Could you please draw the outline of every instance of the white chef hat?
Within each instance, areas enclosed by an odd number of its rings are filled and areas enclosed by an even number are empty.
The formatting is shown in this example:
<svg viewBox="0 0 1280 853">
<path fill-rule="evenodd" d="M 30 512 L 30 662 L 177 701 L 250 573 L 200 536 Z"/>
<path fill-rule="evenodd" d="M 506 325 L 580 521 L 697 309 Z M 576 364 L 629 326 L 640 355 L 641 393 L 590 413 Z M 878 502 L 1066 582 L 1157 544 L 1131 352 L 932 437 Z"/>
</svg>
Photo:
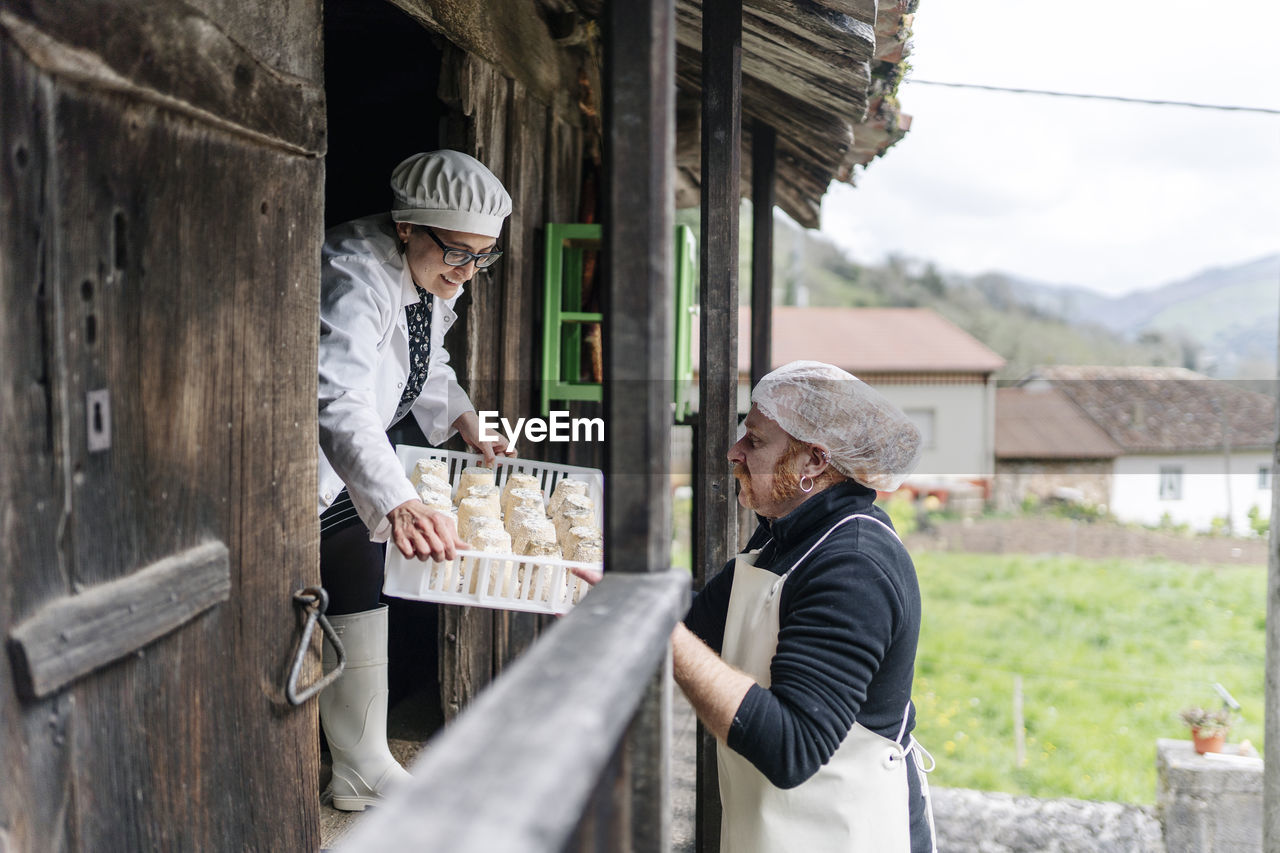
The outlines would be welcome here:
<svg viewBox="0 0 1280 853">
<path fill-rule="evenodd" d="M 814 361 L 794 361 L 766 374 L 752 391 L 752 401 L 763 415 L 774 421 L 786 432 L 800 441 L 820 445 L 829 451 L 831 465 L 839 472 L 866 486 L 883 491 L 896 490 L 919 462 L 921 438 L 917 428 L 898 407 L 856 377 L 832 365 Z"/>
<path fill-rule="evenodd" d="M 481 162 L 466 154 L 451 149 L 416 154 L 402 161 L 393 171 L 390 183 L 394 194 L 392 220 L 493 237 L 499 236 L 504 221 L 512 209 L 511 198 L 499 180 Z"/>
</svg>

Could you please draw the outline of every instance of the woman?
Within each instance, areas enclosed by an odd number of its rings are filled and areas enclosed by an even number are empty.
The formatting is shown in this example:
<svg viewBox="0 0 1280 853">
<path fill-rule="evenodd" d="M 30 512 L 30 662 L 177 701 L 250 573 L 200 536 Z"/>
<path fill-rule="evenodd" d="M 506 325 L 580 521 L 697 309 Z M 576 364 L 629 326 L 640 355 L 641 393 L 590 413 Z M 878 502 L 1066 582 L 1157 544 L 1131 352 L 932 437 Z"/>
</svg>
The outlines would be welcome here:
<svg viewBox="0 0 1280 853">
<path fill-rule="evenodd" d="M 723 807 L 722 850 L 743 853 L 784 850 L 854 851 L 900 853 L 934 849 L 919 745 L 912 738 L 914 715 L 910 699 L 920 615 L 920 598 L 913 565 L 885 513 L 873 504 L 878 490 L 895 490 L 918 461 L 919 433 L 902 412 L 853 376 L 828 364 L 800 361 L 766 374 L 754 391 L 744 433 L 728 454 L 741 487 L 738 499 L 761 519 L 746 551 L 707 583 L 672 636 L 675 676 L 702 721 L 718 739 L 719 780 Z"/>
<path fill-rule="evenodd" d="M 431 444 L 439 445 L 456 432 L 490 463 L 497 453 L 515 455 L 503 440 L 481 441 L 475 410 L 456 378 L 442 340 L 455 319 L 454 304 L 476 271 L 492 265 L 502 255 L 495 242 L 511 209 L 511 199 L 497 178 L 477 160 L 460 152 L 445 150 L 413 155 L 392 172 L 393 210 L 331 228 L 322 251 L 321 318 L 319 349 L 319 495 L 322 582 L 329 594 L 329 618 L 347 651 L 346 673 L 320 695 L 320 716 L 333 758 L 332 802 L 340 810 L 362 810 L 409 774 L 393 759 L 386 742 L 387 676 L 387 609 L 379 603 L 387 539 L 408 558 L 451 560 L 462 546 L 450 514 L 430 510 L 420 501 L 385 433 L 411 412 Z M 336 655 L 325 643 L 325 671 L 336 665 Z"/>
</svg>

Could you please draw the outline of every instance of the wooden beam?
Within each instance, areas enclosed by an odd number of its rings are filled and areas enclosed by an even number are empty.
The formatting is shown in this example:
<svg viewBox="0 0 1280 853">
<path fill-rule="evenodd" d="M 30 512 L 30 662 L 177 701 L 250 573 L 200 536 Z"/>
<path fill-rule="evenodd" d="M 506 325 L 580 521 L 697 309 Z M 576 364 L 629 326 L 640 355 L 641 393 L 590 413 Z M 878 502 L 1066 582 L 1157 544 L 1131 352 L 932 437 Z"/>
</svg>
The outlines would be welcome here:
<svg viewBox="0 0 1280 853">
<path fill-rule="evenodd" d="M 155 104 L 262 144 L 309 156 L 324 154 L 325 140 L 323 89 L 311 81 L 275 70 L 178 0 L 126 3 L 89 0 L 73 4 L 9 4 L 0 14 L 0 34 L 12 41 L 33 64 L 52 75 L 93 88 L 120 93 Z M 145 59 L 140 59 L 141 45 L 146 45 Z"/>
<path fill-rule="evenodd" d="M 560 115 L 572 115 L 575 105 L 578 72 L 581 66 L 580 54 L 565 47 L 584 36 L 587 18 L 576 14 L 555 15 L 526 0 L 487 0 L 483 2 L 441 2 L 437 0 L 389 0 L 396 6 L 464 51 L 496 67 L 505 76 L 524 85 L 532 97 L 544 104 L 554 106 Z M 572 32 L 552 33 L 553 17 L 558 19 L 553 24 L 573 28 Z"/>
<path fill-rule="evenodd" d="M 185 550 L 121 578 L 48 603 L 10 632 L 10 648 L 20 692 L 31 698 L 44 698 L 75 680 L 127 656 L 194 619 L 204 611 L 230 598 L 230 576 L 228 550 L 221 541 L 213 541 Z"/>
<path fill-rule="evenodd" d="M 829 111 L 829 105 L 815 105 L 796 98 L 744 72 L 742 83 L 742 119 L 768 124 L 778 132 L 775 204 L 804 227 L 817 228 L 819 223 L 820 201 L 831 181 L 847 176 L 855 157 L 854 127 L 851 119 Z M 698 203 L 700 182 L 700 148 L 683 134 L 678 140 L 677 161 L 685 181 L 682 187 L 681 206 L 692 206 Z M 701 55 L 698 49 L 684 45 L 677 45 L 677 78 L 682 92 L 696 93 L 701 91 Z M 744 196 L 750 188 L 743 186 Z"/>
<path fill-rule="evenodd" d="M 700 439 L 695 465 L 695 584 L 700 588 L 712 574 L 718 572 L 736 548 L 735 504 L 733 483 L 726 457 L 735 434 L 737 414 L 737 370 L 738 250 L 741 155 L 742 0 L 707 0 L 702 7 L 701 34 L 702 129 L 701 148 L 701 242 Z M 714 740 L 700 725 L 696 844 L 699 851 L 719 850 L 720 806 L 716 774 L 711 771 Z"/>
<path fill-rule="evenodd" d="M 675 52 L 673 0 L 636 0 L 606 4 L 604 18 L 603 187 L 602 307 L 605 437 L 605 534 L 608 571 L 641 574 L 667 571 L 670 565 L 671 523 L 670 459 L 674 318 L 674 218 Z M 669 845 L 670 773 L 665 745 L 669 743 L 670 693 L 649 689 L 624 744 L 622 765 L 607 817 L 612 849 L 663 850 Z M 501 845 L 491 849 L 525 849 Z"/>
<path fill-rule="evenodd" d="M 1266 617 L 1264 710 L 1263 843 L 1263 850 L 1280 850 L 1280 476 L 1280 440 L 1280 436 L 1273 447 Z"/>
<path fill-rule="evenodd" d="M 858 33 L 862 27 L 873 27 L 877 19 L 877 0 L 858 0 L 854 2 L 815 0 L 751 0 L 751 10 L 753 14 L 772 19 L 785 26 L 802 27 L 813 32 L 815 36 L 828 38 L 834 47 Z"/>
<path fill-rule="evenodd" d="M 805 16 L 794 17 L 785 25 L 774 20 L 747 13 L 743 17 L 742 38 L 742 71 L 746 76 L 770 81 L 773 87 L 804 103 L 822 106 L 847 119 L 857 119 L 865 108 L 870 77 L 870 64 L 875 46 L 875 33 L 870 26 L 856 23 L 854 32 L 841 32 L 833 38 L 828 27 L 821 25 L 814 30 L 795 26 L 795 22 L 806 20 Z M 692 0 L 677 0 L 677 39 L 682 47 L 697 48 L 700 42 L 702 21 L 702 5 Z M 818 32 L 829 34 L 824 39 Z"/>
<path fill-rule="evenodd" d="M 736 426 L 739 195 L 741 136 L 741 0 L 711 0 L 704 8 L 702 59 L 701 211 L 700 418 L 702 429 L 697 482 L 699 517 L 694 575 L 699 585 L 724 565 L 736 544 L 729 539 L 732 480 L 726 458 Z"/>
<path fill-rule="evenodd" d="M 433 740 L 411 769 L 414 778 L 358 824 L 340 850 L 349 852 L 395 850 L 444 851 L 451 853 L 491 853 L 495 851 L 557 853 L 565 848 L 629 724 L 644 712 L 642 699 L 652 691 L 653 675 L 664 672 L 670 631 L 687 607 L 687 574 L 669 571 L 654 573 L 608 573 L 586 600 L 554 625 L 452 724 Z"/>
<path fill-rule="evenodd" d="M 604 496 L 608 571 L 639 572 L 665 570 L 669 565 L 670 529 L 669 450 L 670 446 L 673 306 L 674 136 L 674 48 L 671 0 L 607 4 L 605 22 L 605 42 L 603 270 L 604 404 L 606 430 L 605 477 L 610 486 Z"/>
<path fill-rule="evenodd" d="M 757 122 L 752 129 L 752 197 L 753 219 L 752 265 L 751 364 L 751 385 L 753 389 L 771 368 L 771 320 L 773 277 L 773 214 L 776 165 L 776 133 L 773 128 Z"/>
<path fill-rule="evenodd" d="M 644 700 L 632 723 L 624 746 L 631 779 L 631 849 L 637 851 L 670 851 L 672 824 L 669 767 L 672 741 L 671 718 L 673 681 L 671 655 L 667 654 L 650 680 Z"/>
</svg>

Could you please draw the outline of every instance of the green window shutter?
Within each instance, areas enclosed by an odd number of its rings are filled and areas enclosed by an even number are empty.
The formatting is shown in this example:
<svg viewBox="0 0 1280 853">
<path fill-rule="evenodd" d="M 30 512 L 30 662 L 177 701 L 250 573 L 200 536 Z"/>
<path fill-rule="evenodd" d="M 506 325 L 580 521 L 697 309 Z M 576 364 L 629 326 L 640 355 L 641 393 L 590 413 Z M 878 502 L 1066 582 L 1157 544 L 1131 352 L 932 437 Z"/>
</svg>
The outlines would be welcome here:
<svg viewBox="0 0 1280 853">
<path fill-rule="evenodd" d="M 543 328 L 540 402 L 543 415 L 549 415 L 553 401 L 602 401 L 602 386 L 598 383 L 581 381 L 582 324 L 602 322 L 602 314 L 582 311 L 582 285 L 584 252 L 600 249 L 603 228 L 598 224 L 546 224 Z M 693 320 L 697 313 L 698 255 L 697 241 L 690 227 L 682 225 L 675 229 L 675 307 L 673 399 L 676 420 L 682 420 L 691 408 L 689 395 L 692 379 L 691 345 Z"/>
<path fill-rule="evenodd" d="M 541 409 L 544 416 L 549 414 L 552 401 L 586 400 L 602 401 L 602 386 L 598 383 L 580 382 L 582 323 L 601 323 L 603 314 L 582 311 L 582 281 L 584 252 L 599 249 L 602 238 L 602 230 L 599 224 L 560 224 L 546 225 L 543 341 L 541 387 Z"/>
</svg>

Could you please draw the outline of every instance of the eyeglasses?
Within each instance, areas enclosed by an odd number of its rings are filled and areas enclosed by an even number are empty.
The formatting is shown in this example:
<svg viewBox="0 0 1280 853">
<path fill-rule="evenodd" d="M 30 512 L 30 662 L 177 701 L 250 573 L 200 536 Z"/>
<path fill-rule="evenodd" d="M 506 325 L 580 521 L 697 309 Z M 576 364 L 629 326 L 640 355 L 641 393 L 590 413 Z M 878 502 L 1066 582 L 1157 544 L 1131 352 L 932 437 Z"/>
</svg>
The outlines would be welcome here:
<svg viewBox="0 0 1280 853">
<path fill-rule="evenodd" d="M 488 268 L 498 261 L 504 252 L 496 249 L 485 253 L 475 253 L 462 249 L 447 246 L 439 239 L 431 228 L 423 226 L 425 231 L 442 251 L 444 263 L 457 267 L 464 266 L 473 261 L 478 269 Z"/>
</svg>

